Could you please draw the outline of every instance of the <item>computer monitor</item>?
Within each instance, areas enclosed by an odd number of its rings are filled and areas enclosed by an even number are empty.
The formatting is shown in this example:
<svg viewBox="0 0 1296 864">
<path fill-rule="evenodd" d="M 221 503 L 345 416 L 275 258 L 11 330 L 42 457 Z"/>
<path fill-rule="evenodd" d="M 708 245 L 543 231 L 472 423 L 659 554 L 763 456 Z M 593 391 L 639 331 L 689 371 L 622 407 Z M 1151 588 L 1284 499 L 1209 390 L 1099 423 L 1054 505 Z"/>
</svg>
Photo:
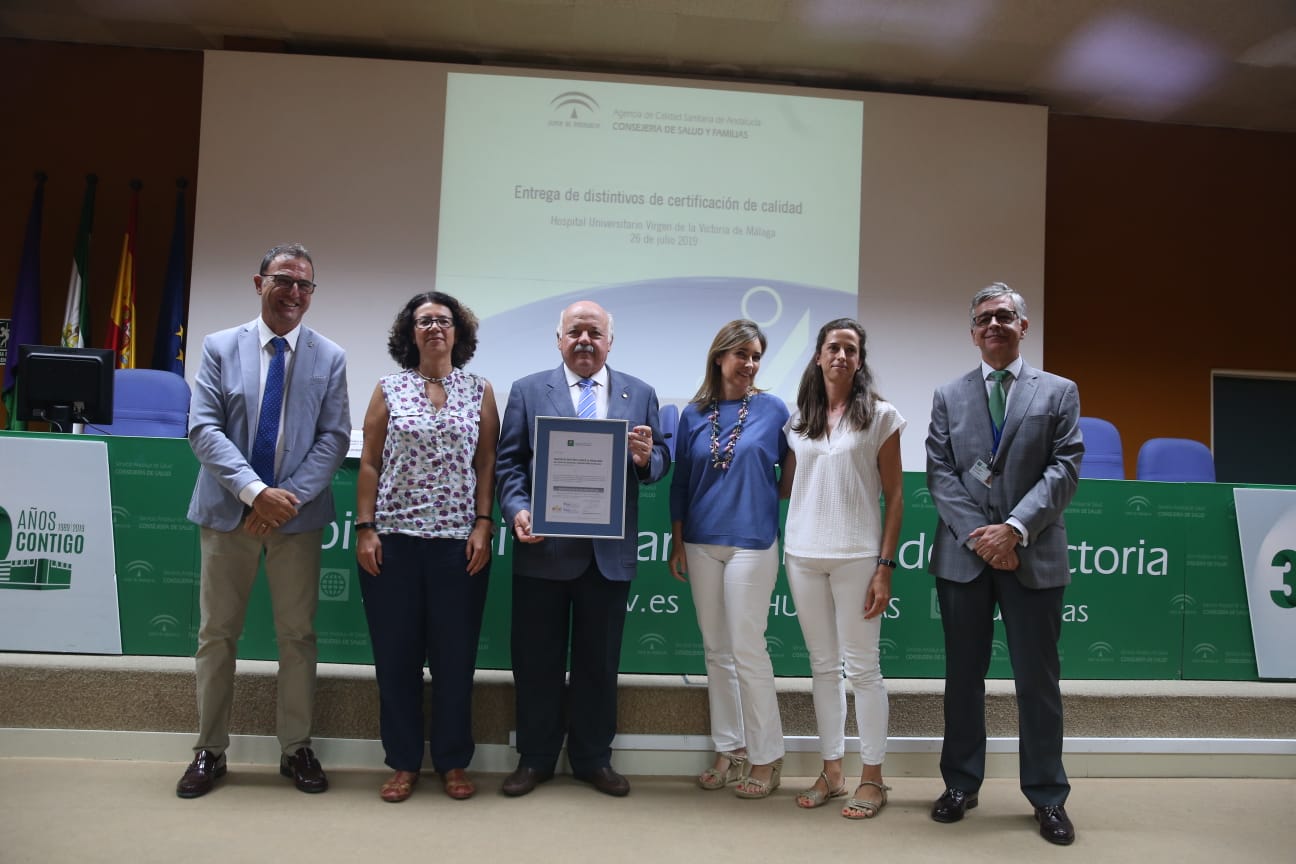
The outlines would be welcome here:
<svg viewBox="0 0 1296 864">
<path fill-rule="evenodd" d="M 74 348 L 56 346 L 20 345 L 18 349 L 17 380 L 17 414 L 19 420 L 28 421 L 37 420 L 49 422 L 54 431 L 69 432 L 71 423 L 110 424 L 113 420 L 115 353 L 112 349 Z"/>
</svg>

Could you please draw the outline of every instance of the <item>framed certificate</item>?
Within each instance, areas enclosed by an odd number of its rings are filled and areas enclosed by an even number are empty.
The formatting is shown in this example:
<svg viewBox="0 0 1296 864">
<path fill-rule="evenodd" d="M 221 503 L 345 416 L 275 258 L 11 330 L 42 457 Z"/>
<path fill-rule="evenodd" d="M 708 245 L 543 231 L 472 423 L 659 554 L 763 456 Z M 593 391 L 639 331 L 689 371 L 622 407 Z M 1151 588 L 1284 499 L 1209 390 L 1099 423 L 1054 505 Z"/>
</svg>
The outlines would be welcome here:
<svg viewBox="0 0 1296 864">
<path fill-rule="evenodd" d="M 628 421 L 611 419 L 579 419 L 568 417 L 536 416 L 535 421 L 535 447 L 532 488 L 532 533 L 538 536 L 611 539 L 623 538 L 625 531 L 625 497 L 628 451 Z"/>
</svg>

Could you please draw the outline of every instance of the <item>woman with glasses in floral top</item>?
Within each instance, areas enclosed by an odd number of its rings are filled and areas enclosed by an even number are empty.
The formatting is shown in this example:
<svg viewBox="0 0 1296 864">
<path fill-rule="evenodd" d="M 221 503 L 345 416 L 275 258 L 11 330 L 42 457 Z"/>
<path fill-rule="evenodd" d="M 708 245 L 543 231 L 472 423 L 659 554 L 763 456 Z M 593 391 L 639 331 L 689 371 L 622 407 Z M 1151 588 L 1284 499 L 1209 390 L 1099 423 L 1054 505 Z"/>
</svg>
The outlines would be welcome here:
<svg viewBox="0 0 1296 864">
<path fill-rule="evenodd" d="M 357 485 L 357 556 L 380 696 L 380 727 L 387 763 L 396 773 L 379 790 L 383 801 L 398 802 L 408 798 L 419 778 L 424 751 L 423 670 L 426 663 L 432 677 L 432 715 L 429 733 L 432 764 L 450 798 L 465 799 L 476 791 L 465 771 L 474 753 L 471 706 L 477 649 L 488 584 L 495 458 L 500 423 L 491 385 L 486 379 L 462 370 L 476 350 L 477 318 L 448 294 L 432 292 L 416 295 L 399 311 L 389 335 L 389 353 L 403 370 L 382 378 L 374 390 L 364 421 L 364 440 Z"/>
</svg>

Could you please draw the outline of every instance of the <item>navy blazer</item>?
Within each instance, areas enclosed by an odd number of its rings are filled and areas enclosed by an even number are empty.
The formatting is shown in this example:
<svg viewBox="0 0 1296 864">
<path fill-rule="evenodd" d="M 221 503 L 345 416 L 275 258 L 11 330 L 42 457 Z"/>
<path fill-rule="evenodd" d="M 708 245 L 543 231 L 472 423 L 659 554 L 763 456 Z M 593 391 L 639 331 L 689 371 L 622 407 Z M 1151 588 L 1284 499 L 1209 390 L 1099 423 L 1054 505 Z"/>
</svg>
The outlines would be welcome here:
<svg viewBox="0 0 1296 864">
<path fill-rule="evenodd" d="M 649 464 L 641 469 L 628 460 L 624 538 L 596 540 L 548 537 L 538 544 L 515 543 L 513 547 L 513 568 L 520 575 L 556 580 L 575 579 L 581 575 L 593 555 L 603 576 L 611 581 L 630 581 L 636 574 L 638 559 L 638 501 L 640 484 L 654 483 L 664 477 L 670 467 L 670 454 L 661 433 L 658 399 L 653 388 L 638 378 L 608 368 L 608 419 L 626 419 L 631 426 L 646 425 L 652 428 L 654 444 Z M 513 383 L 503 418 L 497 455 L 496 476 L 497 494 L 504 522 L 510 529 L 518 511 L 533 511 L 531 497 L 535 418 L 539 416 L 576 417 L 563 365 L 555 369 L 534 374 Z"/>
<path fill-rule="evenodd" d="M 259 411 L 261 349 L 257 321 L 215 333 L 204 338 L 202 360 L 193 386 L 189 422 L 189 441 L 201 467 L 187 516 L 192 522 L 223 531 L 235 530 L 242 521 L 246 509 L 237 494 L 258 476 L 249 463 Z M 344 349 L 303 324 L 299 334 L 287 381 L 281 460 L 277 486 L 295 494 L 301 502 L 298 514 L 279 528 L 287 534 L 320 529 L 335 519 L 331 483 L 349 448 L 351 426 Z"/>
<path fill-rule="evenodd" d="M 1001 440 L 992 463 L 993 433 L 985 382 L 979 367 L 935 391 L 927 442 L 927 484 L 940 517 L 929 568 L 932 575 L 957 582 L 972 582 L 987 565 L 965 545 L 972 529 L 1016 517 L 1029 531 L 1028 545 L 1018 547 L 1017 579 L 1028 588 L 1053 588 L 1070 583 L 1067 537 L 1063 515 L 1076 490 L 1083 449 L 1078 391 L 1074 382 L 1023 364 L 1020 376 L 1012 385 Z M 991 489 L 969 473 L 979 459 L 992 464 Z"/>
</svg>

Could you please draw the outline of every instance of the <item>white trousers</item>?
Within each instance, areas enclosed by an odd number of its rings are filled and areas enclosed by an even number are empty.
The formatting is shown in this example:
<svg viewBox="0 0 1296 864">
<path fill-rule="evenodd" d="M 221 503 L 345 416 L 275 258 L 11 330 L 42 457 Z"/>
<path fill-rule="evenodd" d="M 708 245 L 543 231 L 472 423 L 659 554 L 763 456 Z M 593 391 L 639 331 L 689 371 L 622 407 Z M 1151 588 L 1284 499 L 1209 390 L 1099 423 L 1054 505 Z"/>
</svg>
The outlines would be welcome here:
<svg viewBox="0 0 1296 864">
<path fill-rule="evenodd" d="M 821 559 L 786 555 L 785 565 L 803 636 L 808 650 L 813 678 L 812 692 L 822 757 L 826 760 L 842 759 L 845 747 L 846 695 L 842 669 L 853 688 L 861 758 L 865 765 L 881 765 L 885 758 L 889 711 L 888 696 L 880 668 L 879 642 L 882 616 L 864 619 L 865 597 L 876 566 L 876 559 Z"/>
<path fill-rule="evenodd" d="M 691 591 L 704 644 L 712 736 L 718 753 L 747 747 L 749 761 L 763 766 L 784 756 L 784 744 L 772 664 L 764 637 L 778 565 L 777 543 L 764 550 L 741 549 L 730 546 L 685 543 L 685 547 Z"/>
</svg>

